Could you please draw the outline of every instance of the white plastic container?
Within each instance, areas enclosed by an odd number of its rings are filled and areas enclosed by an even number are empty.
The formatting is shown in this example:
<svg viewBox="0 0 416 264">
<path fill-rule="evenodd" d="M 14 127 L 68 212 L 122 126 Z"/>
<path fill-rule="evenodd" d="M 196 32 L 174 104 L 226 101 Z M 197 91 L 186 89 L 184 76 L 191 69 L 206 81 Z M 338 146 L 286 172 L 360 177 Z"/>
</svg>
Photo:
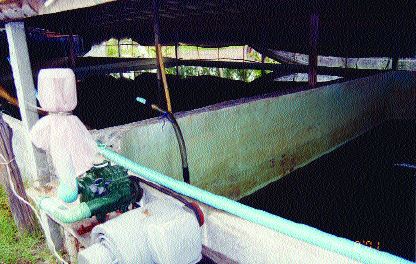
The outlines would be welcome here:
<svg viewBox="0 0 416 264">
<path fill-rule="evenodd" d="M 81 254 L 79 254 L 78 259 L 78 263 L 100 264 L 105 263 L 114 263 L 115 258 L 114 257 L 108 249 L 103 244 L 99 243 L 92 244 L 87 250 L 83 250 Z"/>
<path fill-rule="evenodd" d="M 146 220 L 146 224 L 148 247 L 151 253 L 153 263 L 197 263 L 201 258 L 202 244 L 201 231 L 196 217 L 193 212 L 190 212 L 167 200 L 159 200 L 148 205 L 147 210 L 149 216 Z"/>
<path fill-rule="evenodd" d="M 128 212 L 103 224 L 96 226 L 91 233 L 91 238 L 96 244 L 80 252 L 78 259 L 80 264 L 84 263 L 95 264 L 98 258 L 104 260 L 100 263 L 117 263 L 124 264 L 147 263 L 170 264 L 193 264 L 199 262 L 202 257 L 202 245 L 201 230 L 195 215 L 169 200 L 157 200 L 151 202 L 140 208 Z"/>
</svg>

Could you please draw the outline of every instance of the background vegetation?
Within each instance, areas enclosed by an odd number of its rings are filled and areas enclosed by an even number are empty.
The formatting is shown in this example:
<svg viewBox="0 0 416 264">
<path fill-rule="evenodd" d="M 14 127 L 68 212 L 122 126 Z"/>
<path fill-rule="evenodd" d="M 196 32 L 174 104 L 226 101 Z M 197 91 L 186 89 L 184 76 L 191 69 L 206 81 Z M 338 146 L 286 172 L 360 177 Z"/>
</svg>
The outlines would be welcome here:
<svg viewBox="0 0 416 264">
<path fill-rule="evenodd" d="M 178 48 L 178 57 L 182 59 L 188 59 L 192 60 L 203 59 L 230 61 L 261 62 L 261 54 L 247 46 L 232 46 L 216 48 L 208 48 L 195 46 L 181 45 Z M 262 75 L 262 70 L 215 68 L 191 66 L 180 66 L 178 70 L 179 75 L 184 78 L 195 76 L 207 75 L 249 82 L 254 80 Z M 131 39 L 123 39 L 121 40 L 113 39 L 104 42 L 106 56 L 111 57 L 149 58 L 155 58 L 156 54 L 155 47 L 151 46 L 142 46 Z M 164 57 L 175 58 L 175 46 L 162 46 L 162 53 Z M 134 79 L 140 72 L 132 72 L 130 73 L 123 73 L 123 77 Z M 175 75 L 177 73 L 175 67 L 166 68 L 166 73 Z M 271 63 L 276 63 L 276 61 L 266 57 L 264 62 Z M 148 70 L 143 72 L 156 72 L 156 70 Z M 112 76 L 121 77 L 118 72 Z"/>
<path fill-rule="evenodd" d="M 27 263 L 55 263 L 52 255 L 50 254 L 43 237 L 40 231 L 33 234 L 26 233 L 21 235 L 18 234 L 17 228 L 13 220 L 8 204 L 8 200 L 5 191 L 0 184 L 0 263 L 4 264 Z"/>
</svg>

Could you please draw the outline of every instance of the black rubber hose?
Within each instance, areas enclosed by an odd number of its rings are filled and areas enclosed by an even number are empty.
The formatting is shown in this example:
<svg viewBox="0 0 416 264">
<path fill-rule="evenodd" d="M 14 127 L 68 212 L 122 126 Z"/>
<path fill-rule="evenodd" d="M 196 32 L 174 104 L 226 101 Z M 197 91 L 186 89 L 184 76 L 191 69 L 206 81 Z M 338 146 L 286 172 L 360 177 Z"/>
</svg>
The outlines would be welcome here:
<svg viewBox="0 0 416 264">
<path fill-rule="evenodd" d="M 189 184 L 190 182 L 189 167 L 188 169 L 187 155 L 185 143 L 182 132 L 173 114 L 169 112 L 165 112 L 168 116 L 169 121 L 172 123 L 178 143 L 180 150 L 180 152 L 182 163 L 183 178 L 185 182 Z"/>
<path fill-rule="evenodd" d="M 173 126 L 174 130 L 178 143 L 180 151 L 181 158 L 182 164 L 182 170 L 183 178 L 186 183 L 190 184 L 190 175 L 188 165 L 187 157 L 187 153 L 185 143 L 182 132 L 173 114 L 160 108 L 156 105 L 142 98 L 138 97 L 137 96 L 136 100 L 141 103 L 163 114 L 164 118 L 165 116 Z"/>
</svg>

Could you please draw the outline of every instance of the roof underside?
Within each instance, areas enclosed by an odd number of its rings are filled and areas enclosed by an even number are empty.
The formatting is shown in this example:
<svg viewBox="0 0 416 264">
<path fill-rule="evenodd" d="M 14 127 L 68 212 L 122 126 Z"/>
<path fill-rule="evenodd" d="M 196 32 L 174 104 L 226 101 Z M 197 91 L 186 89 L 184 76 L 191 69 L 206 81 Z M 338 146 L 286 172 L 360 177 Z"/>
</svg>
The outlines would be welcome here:
<svg viewBox="0 0 416 264">
<path fill-rule="evenodd" d="M 320 13 L 318 54 L 351 57 L 385 56 L 394 57 L 412 57 L 416 55 L 416 11 L 413 1 L 400 0 L 396 1 L 387 0 L 371 1 L 353 0 L 349 1 L 341 0 L 318 0 L 314 2 L 310 0 L 208 0 L 161 0 L 160 16 L 161 40 L 162 44 L 173 44 L 177 42 L 213 46 L 248 44 L 254 46 L 303 53 L 309 53 L 309 18 L 311 13 L 316 12 Z M 26 19 L 28 27 L 35 27 L 63 33 L 80 34 L 88 44 L 94 44 L 113 37 L 119 38 L 130 37 L 144 45 L 153 45 L 154 38 L 151 0 L 121 0 L 87 8 L 33 17 Z"/>
</svg>

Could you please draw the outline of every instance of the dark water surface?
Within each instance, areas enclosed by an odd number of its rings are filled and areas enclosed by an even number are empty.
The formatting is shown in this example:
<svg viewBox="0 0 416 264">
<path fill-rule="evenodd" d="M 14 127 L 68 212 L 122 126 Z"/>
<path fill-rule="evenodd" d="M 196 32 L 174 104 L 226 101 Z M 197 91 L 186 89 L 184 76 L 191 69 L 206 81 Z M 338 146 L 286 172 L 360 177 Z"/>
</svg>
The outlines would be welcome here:
<svg viewBox="0 0 416 264">
<path fill-rule="evenodd" d="M 86 78 L 77 84 L 78 105 L 74 112 L 81 120 L 85 124 L 91 128 L 97 129 L 121 125 L 161 115 L 136 102 L 136 97 L 140 96 L 165 108 L 164 95 L 159 97 L 156 74 L 145 73 L 139 76 L 134 80 L 130 80 L 122 78 L 118 79 L 108 76 L 93 76 Z M 290 93 L 297 89 L 303 89 L 299 83 L 279 82 L 273 82 L 267 79 L 258 79 L 250 83 L 239 81 L 226 79 L 210 76 L 205 76 L 193 77 L 182 79 L 171 75 L 167 75 L 168 80 L 173 110 L 175 113 L 199 108 L 225 101 L 261 95 L 273 92 L 286 93 Z"/>
<path fill-rule="evenodd" d="M 400 163 L 416 164 L 416 120 L 412 121 L 389 121 L 302 168 L 240 200 L 244 204 L 272 213 L 293 221 L 311 226 L 332 234 L 365 244 L 410 260 L 415 260 L 415 206 L 416 170 L 394 165 Z"/>
</svg>

